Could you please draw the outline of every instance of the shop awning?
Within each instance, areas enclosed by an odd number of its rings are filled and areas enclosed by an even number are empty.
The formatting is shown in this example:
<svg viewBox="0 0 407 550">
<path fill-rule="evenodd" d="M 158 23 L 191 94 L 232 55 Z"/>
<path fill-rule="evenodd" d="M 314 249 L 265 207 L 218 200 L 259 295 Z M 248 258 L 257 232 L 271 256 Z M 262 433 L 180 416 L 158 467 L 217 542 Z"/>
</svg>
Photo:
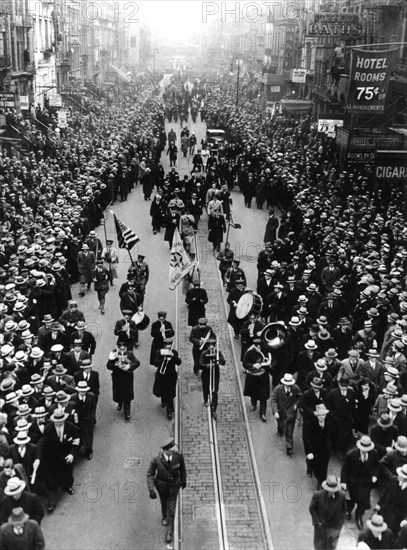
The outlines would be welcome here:
<svg viewBox="0 0 407 550">
<path fill-rule="evenodd" d="M 299 114 L 308 113 L 313 106 L 313 102 L 309 100 L 302 100 L 298 99 L 288 100 L 283 99 L 280 102 L 283 108 L 289 113 L 295 114 Z"/>
</svg>

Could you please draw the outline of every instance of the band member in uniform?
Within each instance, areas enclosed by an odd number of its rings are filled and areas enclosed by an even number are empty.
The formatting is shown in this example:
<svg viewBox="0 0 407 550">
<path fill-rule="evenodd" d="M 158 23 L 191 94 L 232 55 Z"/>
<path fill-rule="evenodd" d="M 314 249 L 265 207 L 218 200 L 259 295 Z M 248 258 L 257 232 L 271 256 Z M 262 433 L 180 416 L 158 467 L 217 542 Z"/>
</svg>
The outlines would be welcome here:
<svg viewBox="0 0 407 550">
<path fill-rule="evenodd" d="M 147 484 L 151 500 L 157 498 L 155 490 L 158 492 L 161 504 L 162 525 L 166 526 L 166 542 L 172 542 L 177 497 L 180 488 L 184 489 L 186 486 L 187 478 L 184 459 L 183 455 L 177 450 L 174 440 L 170 438 L 163 444 L 162 449 L 158 456 L 153 458 L 149 466 L 147 474 Z"/>
<path fill-rule="evenodd" d="M 230 326 L 234 329 L 234 335 L 235 339 L 239 339 L 239 335 L 243 320 L 238 318 L 236 314 L 237 305 L 240 299 L 243 295 L 245 291 L 244 286 L 244 280 L 239 278 L 236 282 L 235 287 L 231 289 L 227 299 L 230 309 L 227 321 Z"/>
<path fill-rule="evenodd" d="M 219 350 L 217 346 L 217 342 L 215 338 L 210 338 L 208 341 L 208 347 L 202 351 L 199 362 L 199 367 L 202 371 L 202 385 L 204 404 L 207 408 L 210 404 L 212 416 L 216 419 L 216 414 L 218 403 L 218 395 L 220 375 L 219 369 L 219 365 L 225 365 L 225 360 L 222 353 Z"/>
<path fill-rule="evenodd" d="M 174 412 L 174 400 L 176 393 L 176 387 L 178 372 L 178 367 L 182 362 L 177 351 L 173 349 L 174 334 L 171 329 L 172 337 L 168 332 L 168 336 L 164 338 L 162 347 L 156 353 L 155 365 L 157 369 L 153 389 L 153 394 L 157 397 L 161 398 L 161 406 L 166 408 L 167 418 L 171 419 Z"/>
<path fill-rule="evenodd" d="M 112 371 L 113 401 L 117 403 L 117 411 L 124 409 L 124 416 L 126 420 L 130 419 L 131 402 L 134 398 L 134 372 L 140 365 L 140 361 L 135 357 L 133 353 L 126 348 L 126 343 L 122 341 L 118 343 L 118 350 L 113 350 L 109 355 L 109 359 L 107 365 L 108 370 Z"/>
<path fill-rule="evenodd" d="M 118 278 L 117 269 L 117 265 L 119 261 L 118 253 L 115 247 L 113 247 L 113 240 L 106 240 L 106 246 L 107 247 L 103 248 L 101 257 L 104 261 L 104 267 L 109 270 L 110 278 L 110 283 L 113 287 L 113 280 Z"/>
<path fill-rule="evenodd" d="M 206 346 L 209 338 L 216 338 L 213 328 L 209 326 L 206 318 L 200 318 L 197 325 L 192 328 L 190 335 L 190 341 L 193 345 L 192 351 L 193 359 L 193 370 L 195 375 L 198 375 L 199 371 L 199 361 L 201 353 Z"/>
<path fill-rule="evenodd" d="M 250 313 L 248 319 L 244 321 L 240 331 L 241 339 L 241 361 L 243 361 L 244 355 L 248 348 L 252 346 L 254 337 L 256 336 L 260 336 L 261 332 L 265 325 L 258 317 L 257 319 L 255 314 Z"/>
<path fill-rule="evenodd" d="M 149 278 L 149 269 L 148 264 L 144 261 L 145 257 L 144 255 L 138 254 L 137 260 L 132 269 L 134 276 L 136 288 L 136 292 L 140 295 L 142 305 L 144 303 L 144 299 L 146 288 Z"/>
<path fill-rule="evenodd" d="M 262 340 L 256 336 L 253 340 L 253 344 L 246 352 L 243 359 L 243 365 L 246 375 L 244 390 L 244 395 L 251 397 L 251 411 L 255 411 L 257 407 L 257 401 L 260 403 L 259 415 L 262 421 L 266 422 L 267 401 L 270 396 L 270 382 L 269 373 L 271 362 L 271 354 L 267 357 L 262 353 L 260 345 Z"/>
<path fill-rule="evenodd" d="M 127 347 L 129 351 L 133 351 L 133 347 L 138 347 L 138 330 L 135 322 L 131 320 L 132 312 L 131 310 L 122 310 L 123 319 L 118 320 L 115 325 L 114 334 L 118 337 L 117 344 L 121 343 L 123 342 Z"/>
<path fill-rule="evenodd" d="M 167 312 L 163 311 L 159 311 L 157 314 L 159 319 L 153 323 L 152 322 L 151 331 L 152 341 L 150 355 L 150 365 L 155 365 L 156 354 L 163 346 L 164 340 L 165 338 L 173 336 L 174 333 L 172 324 L 166 320 Z"/>
<path fill-rule="evenodd" d="M 99 303 L 99 308 L 102 314 L 106 313 L 105 312 L 105 308 L 104 310 L 106 295 L 109 290 L 109 283 L 112 282 L 111 275 L 107 269 L 103 267 L 103 260 L 101 259 L 96 261 L 96 268 L 94 274 L 94 287 L 98 297 Z"/>
</svg>

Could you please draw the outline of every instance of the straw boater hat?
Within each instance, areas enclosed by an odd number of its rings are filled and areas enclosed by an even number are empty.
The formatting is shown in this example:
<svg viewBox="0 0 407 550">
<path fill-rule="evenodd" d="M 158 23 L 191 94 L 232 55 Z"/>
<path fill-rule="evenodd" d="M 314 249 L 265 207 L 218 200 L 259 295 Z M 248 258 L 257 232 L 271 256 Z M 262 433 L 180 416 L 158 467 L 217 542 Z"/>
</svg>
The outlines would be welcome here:
<svg viewBox="0 0 407 550">
<path fill-rule="evenodd" d="M 7 484 L 4 490 L 4 494 L 8 496 L 13 496 L 18 494 L 25 489 L 25 482 L 19 478 L 17 477 L 11 477 L 7 482 Z"/>
<path fill-rule="evenodd" d="M 54 422 L 61 422 L 65 421 L 68 417 L 68 415 L 63 408 L 59 407 L 58 408 L 54 410 L 53 414 L 51 415 L 50 420 Z"/>
<path fill-rule="evenodd" d="M 337 477 L 333 475 L 328 475 L 326 479 L 322 484 L 322 488 L 327 491 L 330 492 L 338 492 L 339 490 L 339 481 Z"/>
<path fill-rule="evenodd" d="M 309 339 L 307 342 L 304 346 L 306 349 L 315 351 L 316 349 L 317 351 L 318 347 L 314 340 Z"/>
<path fill-rule="evenodd" d="M 295 384 L 295 380 L 292 375 L 293 374 L 287 373 L 285 373 L 283 378 L 279 381 L 284 385 L 293 385 Z"/>
<path fill-rule="evenodd" d="M 393 425 L 393 421 L 387 413 L 382 413 L 377 421 L 377 423 L 380 427 L 385 428 L 391 427 Z"/>
<path fill-rule="evenodd" d="M 388 526 L 384 521 L 383 517 L 382 516 L 378 514 L 374 514 L 371 519 L 367 519 L 366 522 L 367 527 L 373 531 L 379 532 L 381 533 L 387 530 Z"/>
<path fill-rule="evenodd" d="M 371 450 L 374 449 L 374 444 L 373 442 L 368 435 L 362 435 L 362 437 L 356 443 L 356 447 L 362 451 L 366 453 Z"/>
<path fill-rule="evenodd" d="M 397 440 L 394 446 L 396 450 L 398 450 L 402 452 L 405 451 L 407 451 L 407 438 L 404 436 L 398 436 Z"/>
</svg>

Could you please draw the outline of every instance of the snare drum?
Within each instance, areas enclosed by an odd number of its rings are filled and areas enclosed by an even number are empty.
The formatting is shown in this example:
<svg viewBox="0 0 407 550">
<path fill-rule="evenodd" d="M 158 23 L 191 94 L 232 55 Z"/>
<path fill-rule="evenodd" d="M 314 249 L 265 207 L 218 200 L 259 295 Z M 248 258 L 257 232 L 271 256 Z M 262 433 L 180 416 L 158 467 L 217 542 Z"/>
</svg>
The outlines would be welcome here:
<svg viewBox="0 0 407 550">
<path fill-rule="evenodd" d="M 148 327 L 150 323 L 150 318 L 143 312 L 145 311 L 138 311 L 133 315 L 132 319 L 135 323 L 137 327 L 138 330 L 144 330 Z"/>
<path fill-rule="evenodd" d="M 263 303 L 261 296 L 254 292 L 250 290 L 246 290 L 239 300 L 236 309 L 236 317 L 239 319 L 243 319 L 252 314 L 256 316 L 256 319 L 260 314 L 262 309 Z"/>
</svg>

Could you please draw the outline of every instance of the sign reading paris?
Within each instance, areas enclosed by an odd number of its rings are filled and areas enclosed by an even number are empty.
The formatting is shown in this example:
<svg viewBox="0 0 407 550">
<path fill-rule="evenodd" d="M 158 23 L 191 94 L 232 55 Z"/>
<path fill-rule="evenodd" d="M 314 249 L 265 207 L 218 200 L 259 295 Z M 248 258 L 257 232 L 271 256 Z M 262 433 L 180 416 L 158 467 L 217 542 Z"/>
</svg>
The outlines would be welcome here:
<svg viewBox="0 0 407 550">
<path fill-rule="evenodd" d="M 348 91 L 347 108 L 350 112 L 383 112 L 385 107 L 386 97 L 389 81 L 391 74 L 391 66 L 396 50 L 394 49 L 382 51 L 368 51 L 360 49 L 352 49 L 352 57 L 351 72 Z"/>
<path fill-rule="evenodd" d="M 314 21 L 308 24 L 306 34 L 310 37 L 326 36 L 339 37 L 344 37 L 349 36 L 356 37 L 361 35 L 363 28 L 359 16 L 355 14 L 341 14 L 325 12 L 321 12 L 316 14 L 315 13 Z"/>
</svg>

